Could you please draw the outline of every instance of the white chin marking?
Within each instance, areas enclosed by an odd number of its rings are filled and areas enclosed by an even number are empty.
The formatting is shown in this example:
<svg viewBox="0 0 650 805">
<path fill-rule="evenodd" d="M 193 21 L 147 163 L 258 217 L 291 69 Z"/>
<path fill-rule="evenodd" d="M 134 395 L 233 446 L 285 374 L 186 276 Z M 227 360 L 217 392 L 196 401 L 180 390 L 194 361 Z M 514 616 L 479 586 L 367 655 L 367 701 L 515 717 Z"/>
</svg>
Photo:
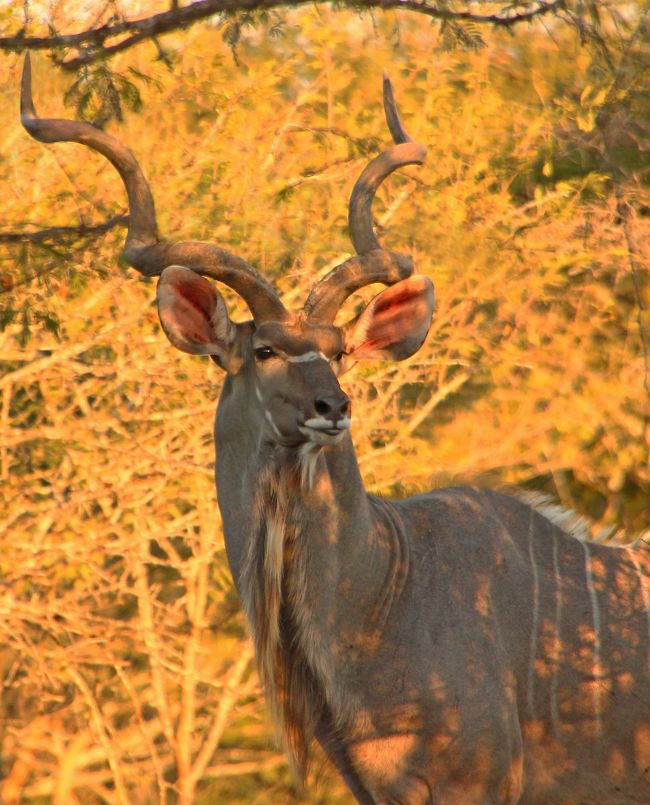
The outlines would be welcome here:
<svg viewBox="0 0 650 805">
<path fill-rule="evenodd" d="M 321 446 L 334 445 L 340 442 L 347 431 L 347 428 L 341 429 L 335 429 L 330 427 L 328 430 L 317 429 L 309 426 L 299 426 L 300 433 L 313 443 Z"/>
<path fill-rule="evenodd" d="M 345 417 L 339 420 L 334 424 L 331 419 L 328 419 L 324 417 L 314 417 L 304 421 L 304 426 L 311 429 L 325 431 L 342 430 L 344 431 L 349 429 L 351 425 L 351 421 L 349 417 Z"/>
</svg>

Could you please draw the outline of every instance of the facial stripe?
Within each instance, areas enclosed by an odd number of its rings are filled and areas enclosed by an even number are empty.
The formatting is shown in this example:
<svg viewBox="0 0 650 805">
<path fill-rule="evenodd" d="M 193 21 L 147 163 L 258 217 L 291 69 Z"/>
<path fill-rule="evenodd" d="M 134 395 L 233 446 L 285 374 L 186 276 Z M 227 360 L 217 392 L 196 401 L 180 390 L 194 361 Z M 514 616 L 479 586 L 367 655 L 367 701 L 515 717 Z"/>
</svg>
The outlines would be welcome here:
<svg viewBox="0 0 650 805">
<path fill-rule="evenodd" d="M 309 362 L 317 360 L 323 360 L 328 361 L 328 359 L 321 351 L 309 351 L 298 355 L 287 355 L 286 360 L 291 363 L 298 363 Z"/>
</svg>

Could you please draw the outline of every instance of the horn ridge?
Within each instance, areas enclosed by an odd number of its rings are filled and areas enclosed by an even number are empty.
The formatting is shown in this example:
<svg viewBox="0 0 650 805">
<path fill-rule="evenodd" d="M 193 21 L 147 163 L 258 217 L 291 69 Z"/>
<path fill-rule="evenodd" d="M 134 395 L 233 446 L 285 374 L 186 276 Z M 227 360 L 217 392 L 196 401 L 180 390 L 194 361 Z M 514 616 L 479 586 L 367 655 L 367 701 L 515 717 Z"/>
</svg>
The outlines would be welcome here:
<svg viewBox="0 0 650 805">
<path fill-rule="evenodd" d="M 383 89 L 384 110 L 388 127 L 395 144 L 378 155 L 364 169 L 354 185 L 349 203 L 348 215 L 350 236 L 357 255 L 336 266 L 312 288 L 304 307 L 305 312 L 313 321 L 333 321 L 339 308 L 351 293 L 368 284 L 379 282 L 390 285 L 409 276 L 413 271 L 411 257 L 384 250 L 374 232 L 372 216 L 372 203 L 378 187 L 392 173 L 399 168 L 409 164 L 423 164 L 427 151 L 426 147 L 413 141 L 401 122 L 390 80 L 384 70 Z"/>
<path fill-rule="evenodd" d="M 377 249 L 350 258 L 334 268 L 313 287 L 304 305 L 304 312 L 311 321 L 321 323 L 332 323 L 344 301 L 353 293 L 368 284 L 379 283 L 391 285 L 410 276 L 413 271 L 412 259 L 407 255 L 394 253 L 381 249 Z"/>
<path fill-rule="evenodd" d="M 31 62 L 29 52 L 25 58 L 21 83 L 21 122 L 23 126 L 32 137 L 44 143 L 75 142 L 86 146 L 99 153 L 111 162 L 121 177 L 127 193 L 129 208 L 129 224 L 125 247 L 126 256 L 133 249 L 154 244 L 160 239 L 157 228 L 154 201 L 149 185 L 138 163 L 130 149 L 116 138 L 106 133 L 89 123 L 64 119 L 51 119 L 38 117 L 34 105 L 32 95 Z"/>
<path fill-rule="evenodd" d="M 273 286 L 244 259 L 213 243 L 194 241 L 175 242 L 171 241 L 161 241 L 132 255 L 132 265 L 146 276 L 155 276 L 160 274 L 165 267 L 172 265 L 181 265 L 192 270 L 201 275 L 225 284 L 237 292 L 247 304 L 257 325 L 264 321 L 283 321 L 288 317 L 288 313 Z"/>
<path fill-rule="evenodd" d="M 266 319 L 284 319 L 287 313 L 271 284 L 243 259 L 212 243 L 164 241 L 158 233 L 154 201 L 150 186 L 131 150 L 119 140 L 86 122 L 63 119 L 38 118 L 32 96 L 31 60 L 28 52 L 25 58 L 21 83 L 21 123 L 32 137 L 44 143 L 76 142 L 100 153 L 115 167 L 125 187 L 129 206 L 129 224 L 123 252 L 125 261 L 145 276 L 158 276 L 167 265 L 184 265 L 198 273 L 224 283 L 241 295 L 250 309 L 256 323 Z"/>
<path fill-rule="evenodd" d="M 426 148 L 414 142 L 402 142 L 386 150 L 372 160 L 363 171 L 354 186 L 349 203 L 349 229 L 354 248 L 359 255 L 369 251 L 382 248 L 374 231 L 371 206 L 378 187 L 394 171 L 406 165 L 423 163 L 426 155 Z"/>
</svg>

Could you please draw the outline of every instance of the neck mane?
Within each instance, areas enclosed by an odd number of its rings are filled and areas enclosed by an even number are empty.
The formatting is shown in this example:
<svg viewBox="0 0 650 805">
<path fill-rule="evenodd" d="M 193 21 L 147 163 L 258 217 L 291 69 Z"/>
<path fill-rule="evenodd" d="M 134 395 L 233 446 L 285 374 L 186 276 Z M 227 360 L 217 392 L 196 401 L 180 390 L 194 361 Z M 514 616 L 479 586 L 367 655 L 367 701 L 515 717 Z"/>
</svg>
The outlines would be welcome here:
<svg viewBox="0 0 650 805">
<path fill-rule="evenodd" d="M 297 451 L 291 454 L 282 450 L 282 455 L 274 455 L 258 475 L 253 506 L 251 533 L 242 569 L 242 596 L 253 635 L 259 672 L 273 714 L 283 736 L 292 766 L 299 779 L 304 779 L 308 763 L 310 745 L 320 716 L 316 679 L 307 658 L 297 615 L 305 598 L 305 564 L 300 542 L 301 524 L 306 512 L 303 496 L 310 493 L 314 485 L 318 454 L 308 456 Z"/>
<path fill-rule="evenodd" d="M 300 448 L 275 448 L 257 472 L 247 547 L 243 558 L 240 584 L 242 597 L 253 635 L 259 671 L 270 706 L 281 730 L 292 765 L 300 780 L 304 778 L 309 760 L 309 747 L 319 724 L 327 723 L 335 728 L 354 717 L 356 696 L 349 690 L 342 691 L 337 653 L 333 649 L 340 635 L 341 600 L 347 593 L 360 615 L 376 608 L 364 606 L 363 596 L 384 588 L 386 575 L 380 561 L 376 565 L 381 575 L 376 586 L 370 578 L 361 593 L 349 586 L 349 573 L 365 550 L 370 529 L 371 505 L 361 482 L 351 440 L 347 437 L 339 446 L 323 449 L 305 445 Z M 342 609 L 349 612 L 350 604 Z"/>
</svg>

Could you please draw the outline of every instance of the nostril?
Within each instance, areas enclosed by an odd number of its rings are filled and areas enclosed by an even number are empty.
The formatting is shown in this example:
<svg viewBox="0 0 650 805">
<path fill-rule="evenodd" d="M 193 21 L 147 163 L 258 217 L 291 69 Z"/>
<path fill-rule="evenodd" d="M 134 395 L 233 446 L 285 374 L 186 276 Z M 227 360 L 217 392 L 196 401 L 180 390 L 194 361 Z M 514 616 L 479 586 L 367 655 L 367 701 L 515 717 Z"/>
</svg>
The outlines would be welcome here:
<svg viewBox="0 0 650 805">
<path fill-rule="evenodd" d="M 328 398 L 322 397 L 317 397 L 314 402 L 314 406 L 316 413 L 322 416 L 325 416 L 331 413 L 332 409 L 331 403 Z"/>
<path fill-rule="evenodd" d="M 318 415 L 326 418 L 331 419 L 335 422 L 344 417 L 348 416 L 350 411 L 351 405 L 350 399 L 345 395 L 340 395 L 320 396 L 315 398 L 314 403 L 314 409 Z"/>
</svg>

